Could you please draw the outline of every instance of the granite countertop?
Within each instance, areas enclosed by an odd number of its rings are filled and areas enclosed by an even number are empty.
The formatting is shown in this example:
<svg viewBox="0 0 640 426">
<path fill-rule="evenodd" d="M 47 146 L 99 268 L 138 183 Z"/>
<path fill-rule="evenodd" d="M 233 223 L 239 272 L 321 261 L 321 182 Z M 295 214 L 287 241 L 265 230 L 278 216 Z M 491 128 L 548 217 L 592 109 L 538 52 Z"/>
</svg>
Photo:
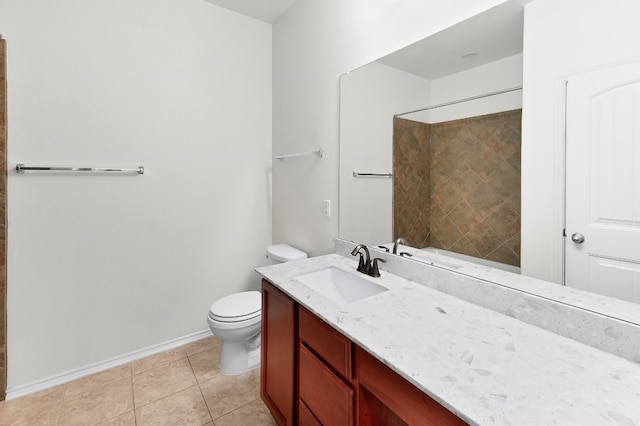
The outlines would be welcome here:
<svg viewBox="0 0 640 426">
<path fill-rule="evenodd" d="M 382 270 L 380 278 L 371 278 L 357 272 L 354 259 L 334 254 L 258 268 L 258 273 L 440 403 L 469 423 L 475 425 L 640 425 L 640 366 L 630 361 L 386 272 Z M 349 271 L 383 286 L 390 290 L 347 305 L 338 304 L 298 282 L 295 276 L 327 268 L 331 266 Z"/>
</svg>

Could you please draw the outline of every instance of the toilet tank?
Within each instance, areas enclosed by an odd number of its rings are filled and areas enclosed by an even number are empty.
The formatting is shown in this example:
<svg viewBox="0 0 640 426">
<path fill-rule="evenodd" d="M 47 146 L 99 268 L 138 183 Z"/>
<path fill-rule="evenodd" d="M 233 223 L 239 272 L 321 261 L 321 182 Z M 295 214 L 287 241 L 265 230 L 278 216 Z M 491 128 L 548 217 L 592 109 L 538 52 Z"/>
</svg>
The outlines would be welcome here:
<svg viewBox="0 0 640 426">
<path fill-rule="evenodd" d="M 277 245 L 272 245 L 267 247 L 267 257 L 270 264 L 289 262 L 290 261 L 307 258 L 307 254 L 295 248 L 285 244 L 279 244 Z"/>
</svg>

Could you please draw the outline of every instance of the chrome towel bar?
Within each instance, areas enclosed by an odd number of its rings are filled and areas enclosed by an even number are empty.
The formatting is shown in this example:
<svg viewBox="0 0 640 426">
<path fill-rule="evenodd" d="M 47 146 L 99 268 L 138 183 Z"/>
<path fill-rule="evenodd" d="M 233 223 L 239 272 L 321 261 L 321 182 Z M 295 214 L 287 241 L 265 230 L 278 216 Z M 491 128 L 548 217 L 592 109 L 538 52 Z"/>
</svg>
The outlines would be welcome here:
<svg viewBox="0 0 640 426">
<path fill-rule="evenodd" d="M 392 173 L 363 173 L 353 171 L 353 176 L 354 178 L 367 177 L 375 177 L 390 178 L 394 177 Z"/>
<path fill-rule="evenodd" d="M 51 171 L 56 172 L 112 172 L 129 173 L 144 174 L 144 166 L 139 166 L 136 168 L 120 168 L 80 167 L 65 167 L 43 166 L 26 166 L 23 164 L 16 164 L 16 173 L 22 174 L 26 171 L 42 171 L 47 172 Z"/>
<path fill-rule="evenodd" d="M 315 151 L 302 153 L 286 154 L 281 154 L 277 156 L 274 156 L 274 159 L 283 160 L 287 158 L 299 157 L 304 156 L 310 156 L 315 155 L 319 157 L 323 157 L 323 150 L 322 148 Z"/>
</svg>

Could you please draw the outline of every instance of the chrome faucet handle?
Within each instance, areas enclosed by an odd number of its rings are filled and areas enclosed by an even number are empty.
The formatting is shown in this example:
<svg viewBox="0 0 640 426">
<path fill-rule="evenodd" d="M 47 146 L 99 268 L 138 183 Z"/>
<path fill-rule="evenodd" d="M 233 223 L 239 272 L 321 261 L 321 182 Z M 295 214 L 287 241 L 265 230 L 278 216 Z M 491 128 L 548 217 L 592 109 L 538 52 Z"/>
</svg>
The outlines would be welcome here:
<svg viewBox="0 0 640 426">
<path fill-rule="evenodd" d="M 370 276 L 375 277 L 380 277 L 380 274 L 378 265 L 378 261 L 383 262 L 381 263 L 386 263 L 386 260 L 385 260 L 381 258 L 374 258 L 372 262 L 372 266 Z"/>
</svg>

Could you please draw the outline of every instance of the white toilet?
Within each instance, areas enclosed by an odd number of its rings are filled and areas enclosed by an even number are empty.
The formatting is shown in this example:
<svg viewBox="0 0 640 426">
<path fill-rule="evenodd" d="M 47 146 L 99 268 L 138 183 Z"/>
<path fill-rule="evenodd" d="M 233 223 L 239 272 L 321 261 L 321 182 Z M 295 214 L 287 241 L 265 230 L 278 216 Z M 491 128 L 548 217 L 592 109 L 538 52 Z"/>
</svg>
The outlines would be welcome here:
<svg viewBox="0 0 640 426">
<path fill-rule="evenodd" d="M 213 334 L 222 340 L 222 354 L 220 364 L 220 370 L 225 374 L 231 375 L 240 374 L 257 367 L 260 362 L 260 337 L 262 313 L 262 300 L 260 291 L 247 291 L 226 296 L 218 300 L 211 305 L 207 320 Z M 267 247 L 267 257 L 272 264 L 306 258 L 307 254 L 288 245 L 281 244 Z"/>
</svg>

